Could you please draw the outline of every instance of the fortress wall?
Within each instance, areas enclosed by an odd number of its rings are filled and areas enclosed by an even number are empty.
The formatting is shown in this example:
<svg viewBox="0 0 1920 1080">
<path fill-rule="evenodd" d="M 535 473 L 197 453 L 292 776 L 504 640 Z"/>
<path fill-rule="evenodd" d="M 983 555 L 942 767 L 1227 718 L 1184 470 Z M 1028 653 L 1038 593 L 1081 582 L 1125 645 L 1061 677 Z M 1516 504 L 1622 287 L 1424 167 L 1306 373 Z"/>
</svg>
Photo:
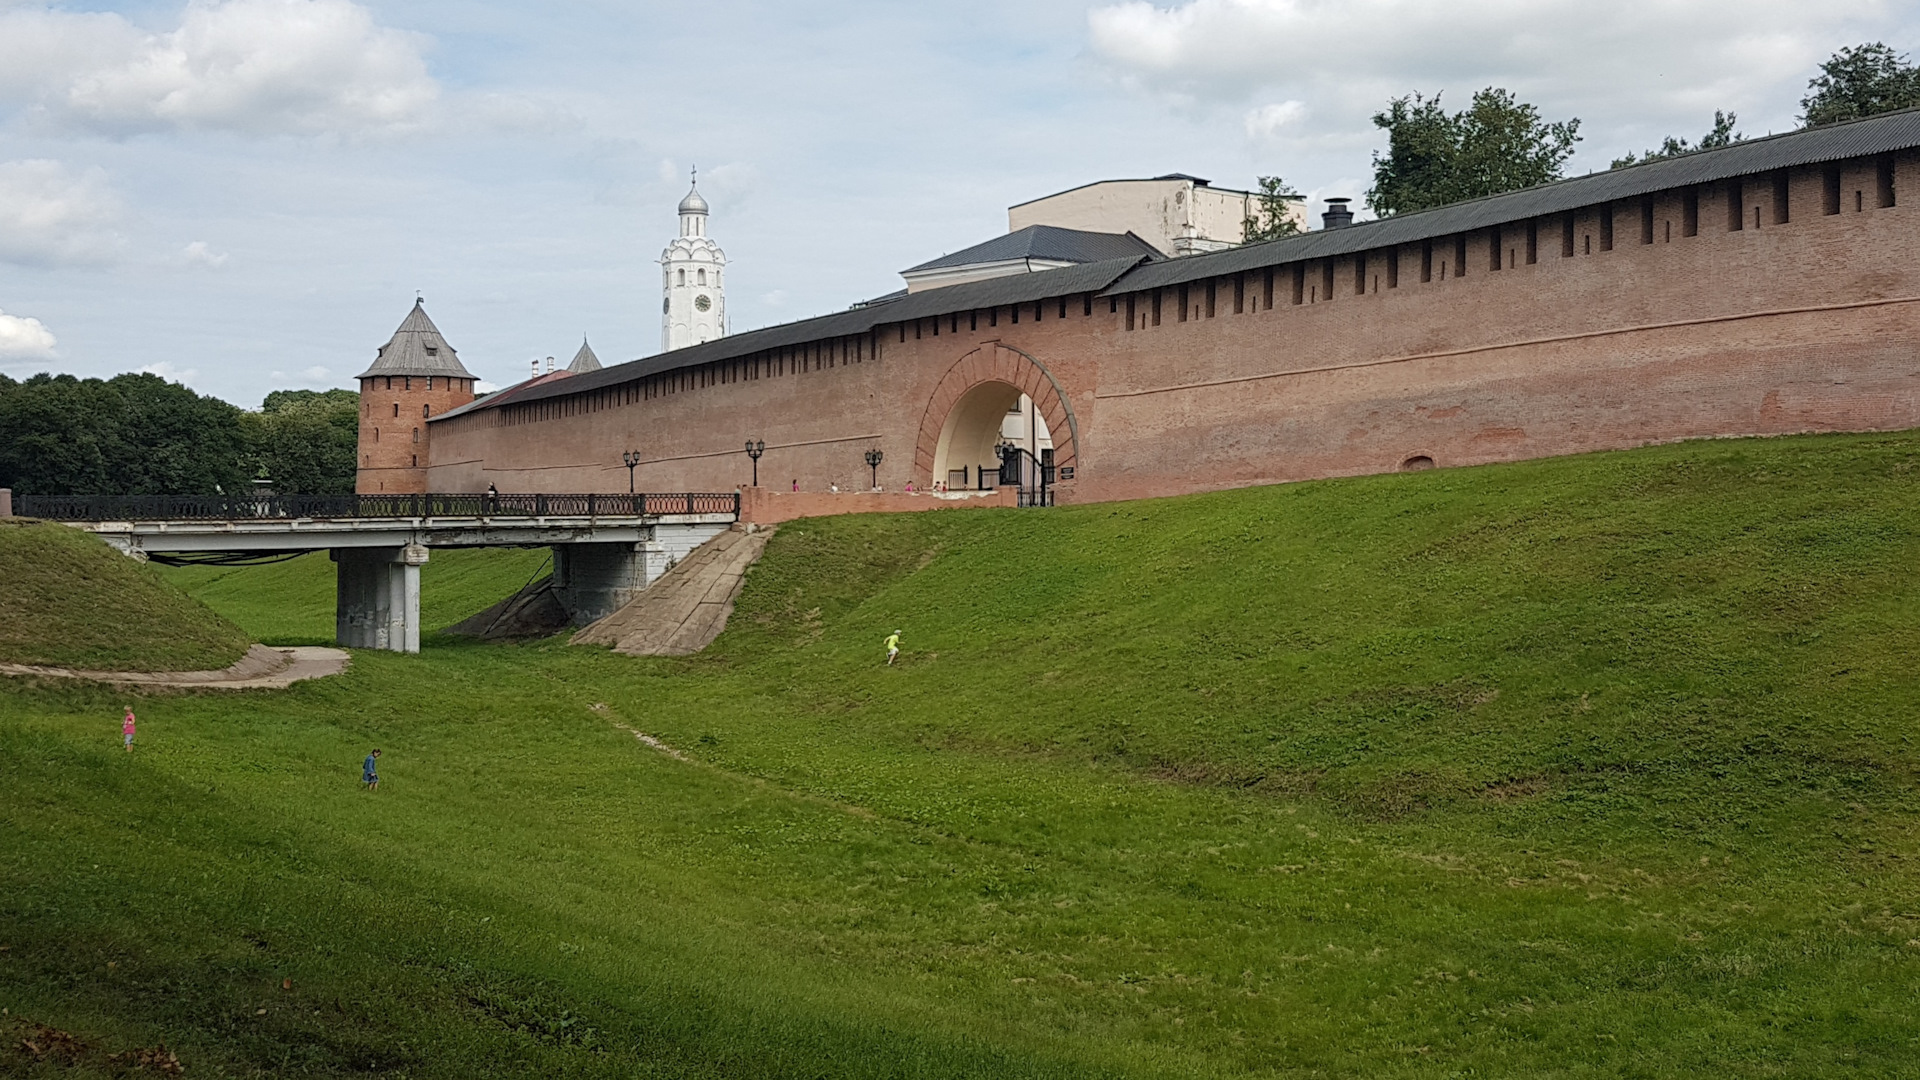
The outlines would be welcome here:
<svg viewBox="0 0 1920 1080">
<path fill-rule="evenodd" d="M 1127 498 L 1313 477 L 1388 471 L 1419 455 L 1442 466 L 1511 460 L 1703 436 L 1920 427 L 1920 159 L 1908 152 L 1894 163 L 1896 206 L 1881 207 L 1877 162 L 1847 162 L 1834 182 L 1820 166 L 1678 191 L 1425 242 L 1111 297 L 1057 299 L 882 326 L 862 337 L 767 354 L 656 377 L 601 393 L 619 399 L 544 403 L 538 420 L 505 406 L 434 425 L 432 487 L 436 490 L 622 491 L 621 450 L 641 450 L 640 487 L 655 490 L 730 490 L 748 481 L 744 439 L 765 438 L 760 481 L 768 488 L 865 487 L 864 449 L 884 450 L 881 483 L 890 490 L 935 479 L 912 471 L 917 434 L 931 404 L 940 413 L 953 395 L 943 378 L 985 342 L 1027 352 L 1059 382 L 1077 421 L 1076 479 L 1059 485 L 1060 501 Z M 1778 221 L 1776 199 L 1784 180 L 1788 220 Z"/>
</svg>

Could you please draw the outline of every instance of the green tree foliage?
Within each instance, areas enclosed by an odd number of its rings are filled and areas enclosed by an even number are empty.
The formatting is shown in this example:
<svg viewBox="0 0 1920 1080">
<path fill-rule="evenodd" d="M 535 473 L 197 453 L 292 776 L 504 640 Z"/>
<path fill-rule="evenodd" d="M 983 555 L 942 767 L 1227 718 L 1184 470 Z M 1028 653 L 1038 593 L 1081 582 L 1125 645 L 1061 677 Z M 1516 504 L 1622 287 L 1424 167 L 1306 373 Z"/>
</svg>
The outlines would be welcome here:
<svg viewBox="0 0 1920 1080">
<path fill-rule="evenodd" d="M 1612 161 L 1610 168 L 1616 169 L 1638 164 L 1676 157 L 1698 152 L 1722 148 L 1743 140 L 1744 136 L 1733 129 L 1737 121 L 1736 113 L 1715 111 L 1713 127 L 1694 145 L 1686 139 L 1668 136 L 1658 150 L 1650 150 L 1641 155 L 1630 154 Z"/>
<path fill-rule="evenodd" d="M 270 392 L 258 413 L 247 413 L 243 416 L 257 477 L 268 479 L 278 492 L 308 494 L 345 494 L 354 491 L 358 429 L 359 395 L 351 390 L 334 389 L 325 391 L 287 390 Z"/>
<path fill-rule="evenodd" d="M 1808 127 L 1863 118 L 1885 112 L 1920 105 L 1920 70 L 1883 43 L 1876 42 L 1842 49 L 1820 65 L 1822 74 L 1809 82 L 1810 93 L 1802 100 L 1802 123 Z"/>
<path fill-rule="evenodd" d="M 1257 178 L 1259 191 L 1255 194 L 1256 205 L 1253 212 L 1243 218 L 1244 241 L 1248 243 L 1272 240 L 1298 234 L 1302 231 L 1298 223 L 1292 216 L 1293 205 L 1304 198 L 1277 176 L 1262 176 Z"/>
<path fill-rule="evenodd" d="M 1451 115 L 1444 110 L 1439 93 L 1428 99 L 1416 94 L 1391 100 L 1386 110 L 1372 117 L 1375 125 L 1389 132 L 1388 152 L 1374 155 L 1374 186 L 1366 194 L 1367 205 L 1381 216 L 1410 212 L 1558 180 L 1578 138 L 1579 119 L 1550 123 L 1543 121 L 1537 108 L 1519 101 L 1506 89 L 1488 88 L 1475 94 L 1468 109 Z"/>
<path fill-rule="evenodd" d="M 0 375 L 0 486 L 31 494 L 211 494 L 217 490 L 238 491 L 246 488 L 248 448 L 238 408 L 150 374 L 125 374 L 106 380 L 40 373 L 20 383 Z"/>
</svg>

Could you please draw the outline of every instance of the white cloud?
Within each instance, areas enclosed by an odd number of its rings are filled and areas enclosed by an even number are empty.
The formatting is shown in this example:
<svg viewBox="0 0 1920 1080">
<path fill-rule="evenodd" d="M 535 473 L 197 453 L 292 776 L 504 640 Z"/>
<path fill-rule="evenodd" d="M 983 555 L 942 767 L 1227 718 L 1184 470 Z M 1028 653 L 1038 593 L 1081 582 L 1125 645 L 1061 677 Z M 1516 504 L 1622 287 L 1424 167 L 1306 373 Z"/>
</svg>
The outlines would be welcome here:
<svg viewBox="0 0 1920 1080">
<path fill-rule="evenodd" d="M 0 360 L 27 360 L 52 358 L 57 342 L 55 336 L 36 318 L 16 316 L 0 312 Z"/>
<path fill-rule="evenodd" d="M 162 361 L 137 368 L 138 373 L 154 374 L 168 381 L 186 384 L 198 375 L 197 369 L 189 368 L 181 368 L 169 362 Z"/>
<path fill-rule="evenodd" d="M 109 186 L 104 173 L 97 168 L 76 172 L 58 161 L 35 159 L 0 163 L 0 260 L 38 266 L 105 263 L 114 259 L 126 241 L 115 228 L 122 215 L 121 202 Z"/>
<path fill-rule="evenodd" d="M 1443 90 L 1463 107 L 1470 93 L 1489 85 L 1506 86 L 1553 116 L 1577 114 L 1608 125 L 1703 131 L 1715 108 L 1733 108 L 1762 123 L 1790 120 L 1807 78 L 1833 48 L 1886 34 L 1899 14 L 1893 4 L 1869 4 L 1850 9 L 1785 0 L 1751 0 L 1735 9 L 1707 0 L 1617 0 L 1600 13 L 1586 0 L 1340 0 L 1188 0 L 1164 7 L 1137 0 L 1095 7 L 1088 12 L 1090 51 L 1129 84 L 1180 103 L 1241 105 L 1280 93 L 1310 105 L 1321 134 L 1366 130 L 1366 119 L 1394 95 Z M 1269 105 L 1246 117 L 1250 137 L 1266 137 L 1298 123 L 1268 125 Z M 1316 132 L 1288 130 L 1291 137 L 1310 137 Z"/>
<path fill-rule="evenodd" d="M 182 250 L 181 258 L 187 265 L 216 269 L 228 262 L 229 254 L 213 252 L 205 241 L 192 241 Z"/>
<path fill-rule="evenodd" d="M 269 378 L 273 384 L 284 384 L 292 382 L 323 386 L 329 384 L 330 368 L 319 365 L 311 366 L 291 375 L 285 372 L 277 370 L 271 372 Z"/>
<path fill-rule="evenodd" d="M 409 130 L 422 125 L 440 90 L 425 68 L 422 36 L 377 25 L 368 9 L 348 0 L 189 0 L 175 29 L 145 34 L 116 14 L 17 9 L 0 15 L 0 93 L 32 103 L 47 122 L 119 134 L 172 129 L 226 130 L 251 134 L 363 134 Z"/>
<path fill-rule="evenodd" d="M 1306 118 L 1308 110 L 1303 102 L 1295 100 L 1264 105 L 1247 112 L 1245 126 L 1249 138 L 1270 139 L 1281 133 L 1282 129 L 1298 124 Z"/>
</svg>

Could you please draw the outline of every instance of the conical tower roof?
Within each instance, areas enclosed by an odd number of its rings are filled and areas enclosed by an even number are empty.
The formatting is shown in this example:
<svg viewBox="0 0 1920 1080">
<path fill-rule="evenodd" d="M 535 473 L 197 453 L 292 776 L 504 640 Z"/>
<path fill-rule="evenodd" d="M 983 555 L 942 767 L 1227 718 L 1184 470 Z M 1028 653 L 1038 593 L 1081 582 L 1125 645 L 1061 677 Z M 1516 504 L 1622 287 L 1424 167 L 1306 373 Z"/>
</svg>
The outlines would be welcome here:
<svg viewBox="0 0 1920 1080">
<path fill-rule="evenodd" d="M 470 379 L 474 377 L 460 362 L 454 349 L 447 343 L 424 310 L 423 301 L 416 299 L 416 305 L 404 320 L 388 343 L 380 348 L 373 366 L 357 377 L 361 379 L 378 376 L 438 376 Z"/>
<path fill-rule="evenodd" d="M 567 369 L 571 374 L 582 374 L 594 371 L 601 370 L 603 366 L 591 349 L 584 336 L 583 343 Z"/>
</svg>

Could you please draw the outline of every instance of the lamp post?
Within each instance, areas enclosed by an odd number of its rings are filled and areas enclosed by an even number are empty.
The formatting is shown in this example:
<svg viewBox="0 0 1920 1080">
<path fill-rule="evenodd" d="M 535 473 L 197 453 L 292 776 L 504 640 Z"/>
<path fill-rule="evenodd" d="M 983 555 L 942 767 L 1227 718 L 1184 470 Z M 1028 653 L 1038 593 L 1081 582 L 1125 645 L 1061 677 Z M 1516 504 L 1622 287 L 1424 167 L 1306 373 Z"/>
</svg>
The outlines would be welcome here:
<svg viewBox="0 0 1920 1080">
<path fill-rule="evenodd" d="M 869 465 L 872 476 L 872 486 L 874 490 L 878 490 L 877 469 L 884 456 L 882 451 L 877 448 L 866 450 L 864 457 L 865 462 Z"/>
<path fill-rule="evenodd" d="M 748 439 L 745 444 L 745 451 L 753 463 L 752 486 L 758 488 L 757 473 L 757 463 L 765 449 L 765 440 L 758 440 Z"/>
<path fill-rule="evenodd" d="M 635 493 L 634 476 L 634 470 L 643 459 L 637 451 L 627 451 L 622 454 L 623 463 L 629 470 L 629 494 Z"/>
</svg>

